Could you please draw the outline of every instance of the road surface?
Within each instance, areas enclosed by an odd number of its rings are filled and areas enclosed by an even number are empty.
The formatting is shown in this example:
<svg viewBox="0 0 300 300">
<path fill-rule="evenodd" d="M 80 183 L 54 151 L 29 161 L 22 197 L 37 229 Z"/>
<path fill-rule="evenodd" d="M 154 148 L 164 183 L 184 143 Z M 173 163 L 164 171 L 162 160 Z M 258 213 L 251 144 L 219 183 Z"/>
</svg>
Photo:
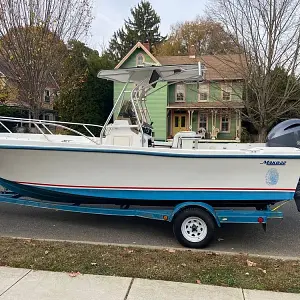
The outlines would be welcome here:
<svg viewBox="0 0 300 300">
<path fill-rule="evenodd" d="M 9 204 L 0 203 L 0 236 L 66 240 L 143 245 L 147 245 L 169 247 L 181 247 L 173 235 L 171 224 L 162 222 L 144 219 L 80 214 L 25 207 Z M 260 225 L 242 224 L 225 224 L 222 228 L 217 230 L 216 239 L 208 249 L 216 251 L 225 251 L 240 252 L 263 255 L 296 257 L 300 257 L 300 214 L 297 210 L 294 202 L 289 202 L 280 209 L 284 212 L 284 220 L 273 220 L 268 223 L 267 232 L 265 233 Z"/>
</svg>

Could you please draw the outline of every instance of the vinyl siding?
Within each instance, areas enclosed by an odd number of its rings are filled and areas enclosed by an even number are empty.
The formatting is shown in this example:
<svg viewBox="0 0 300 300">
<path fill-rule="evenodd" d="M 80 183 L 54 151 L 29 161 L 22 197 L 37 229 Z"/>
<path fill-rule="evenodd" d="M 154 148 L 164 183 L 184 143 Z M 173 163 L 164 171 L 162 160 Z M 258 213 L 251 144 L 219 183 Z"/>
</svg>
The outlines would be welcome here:
<svg viewBox="0 0 300 300">
<path fill-rule="evenodd" d="M 164 83 L 158 83 L 154 91 L 157 90 L 155 93 L 147 97 L 147 104 L 149 111 L 150 116 L 153 123 L 153 125 L 155 133 L 155 140 L 164 140 L 166 139 L 167 131 L 167 87 L 164 87 L 159 90 L 158 89 L 164 85 Z"/>
<path fill-rule="evenodd" d="M 137 62 L 136 58 L 139 53 L 143 54 L 145 61 L 145 62 L 149 63 L 153 63 L 153 60 L 141 49 L 136 49 L 129 58 L 125 61 L 121 67 L 122 68 L 127 68 L 136 67 L 136 62 Z"/>
<path fill-rule="evenodd" d="M 159 88 L 163 86 L 163 83 L 158 83 L 156 87 L 153 91 L 157 91 L 148 97 L 147 98 L 147 105 L 151 119 L 152 120 L 155 133 L 155 140 L 165 140 L 167 133 L 167 87 Z M 114 83 L 114 103 L 115 103 L 124 85 L 123 83 Z M 126 100 L 130 98 L 130 94 L 125 94 Z M 132 84 L 127 87 L 129 91 L 133 86 Z M 116 113 L 114 117 L 116 118 Z"/>
</svg>

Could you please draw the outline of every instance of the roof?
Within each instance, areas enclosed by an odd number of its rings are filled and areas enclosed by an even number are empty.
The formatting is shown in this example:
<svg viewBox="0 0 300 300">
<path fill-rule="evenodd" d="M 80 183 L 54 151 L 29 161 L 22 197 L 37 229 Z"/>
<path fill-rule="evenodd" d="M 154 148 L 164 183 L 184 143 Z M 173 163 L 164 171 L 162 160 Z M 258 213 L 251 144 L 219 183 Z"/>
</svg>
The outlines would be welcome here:
<svg viewBox="0 0 300 300">
<path fill-rule="evenodd" d="M 244 108 L 244 106 L 243 102 L 239 101 L 228 101 L 224 102 L 220 101 L 207 101 L 209 102 L 205 102 L 185 103 L 178 103 L 180 102 L 169 104 L 170 105 L 166 108 L 173 109 L 181 109 L 179 108 L 188 109 L 192 109 L 211 108 L 231 108 L 235 109 Z"/>
<path fill-rule="evenodd" d="M 196 57 L 184 56 L 160 56 L 156 57 L 159 62 L 163 65 L 191 64 L 194 64 L 200 62 L 204 64 L 207 70 L 205 73 L 205 80 L 240 80 L 243 78 L 242 73 L 242 64 L 243 66 L 242 56 L 238 54 L 233 54 L 231 55 L 208 55 Z"/>
<path fill-rule="evenodd" d="M 152 60 L 156 66 L 188 65 L 192 64 L 193 65 L 199 62 L 203 63 L 206 67 L 205 79 L 209 81 L 216 80 L 216 81 L 225 80 L 242 80 L 243 78 L 242 73 L 244 69 L 242 66 L 244 61 L 242 55 L 238 54 L 216 55 L 206 55 L 193 57 L 191 56 L 155 56 L 139 41 L 127 54 L 119 63 L 114 69 L 119 69 L 129 57 L 133 54 L 136 49 L 142 49 Z"/>
<path fill-rule="evenodd" d="M 160 63 L 146 47 L 140 42 L 138 42 L 127 54 L 119 63 L 115 68 L 115 69 L 119 69 L 123 64 L 133 53 L 136 49 L 140 48 L 153 60 L 155 64 L 160 65 Z"/>
</svg>

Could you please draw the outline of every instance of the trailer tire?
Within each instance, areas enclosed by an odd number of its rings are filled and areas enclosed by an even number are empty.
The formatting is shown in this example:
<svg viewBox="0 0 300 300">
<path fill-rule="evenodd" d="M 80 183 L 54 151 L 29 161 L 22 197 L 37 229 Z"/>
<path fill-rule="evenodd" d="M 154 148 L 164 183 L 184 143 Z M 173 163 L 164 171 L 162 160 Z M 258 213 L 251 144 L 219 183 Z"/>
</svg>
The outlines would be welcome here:
<svg viewBox="0 0 300 300">
<path fill-rule="evenodd" d="M 211 214 L 204 209 L 191 207 L 178 212 L 173 221 L 173 232 L 179 243 L 186 247 L 193 248 L 203 248 L 208 245 L 214 236 L 215 230 L 215 220 Z"/>
</svg>

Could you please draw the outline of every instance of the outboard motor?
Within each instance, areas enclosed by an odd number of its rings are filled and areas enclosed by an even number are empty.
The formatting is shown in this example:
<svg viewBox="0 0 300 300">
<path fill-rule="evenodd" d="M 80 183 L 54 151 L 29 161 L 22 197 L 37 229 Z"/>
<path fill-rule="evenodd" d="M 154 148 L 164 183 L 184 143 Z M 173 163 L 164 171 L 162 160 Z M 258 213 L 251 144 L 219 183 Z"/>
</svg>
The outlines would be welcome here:
<svg viewBox="0 0 300 300">
<path fill-rule="evenodd" d="M 293 147 L 300 148 L 300 119 L 291 119 L 282 122 L 275 126 L 270 132 L 267 137 L 266 145 L 269 147 Z M 300 212 L 300 180 L 299 180 L 294 197 L 297 207 L 298 211 Z M 300 176 L 300 169 L 299 174 Z"/>
<path fill-rule="evenodd" d="M 300 119 L 291 119 L 282 122 L 276 125 L 269 133 L 267 137 L 267 139 L 266 146 L 271 147 L 295 147 L 300 148 Z"/>
</svg>

